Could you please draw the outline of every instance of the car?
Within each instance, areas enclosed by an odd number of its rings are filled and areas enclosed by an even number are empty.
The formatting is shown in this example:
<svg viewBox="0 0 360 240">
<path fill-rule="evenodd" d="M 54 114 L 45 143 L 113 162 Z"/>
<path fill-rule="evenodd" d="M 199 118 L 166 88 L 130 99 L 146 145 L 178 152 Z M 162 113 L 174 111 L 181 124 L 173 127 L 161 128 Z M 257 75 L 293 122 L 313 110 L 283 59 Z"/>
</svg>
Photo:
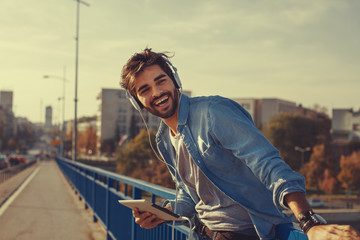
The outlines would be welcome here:
<svg viewBox="0 0 360 240">
<path fill-rule="evenodd" d="M 20 164 L 21 162 L 20 163 L 20 158 L 18 156 L 14 155 L 10 155 L 8 158 L 8 163 L 9 161 L 10 166 L 14 166 Z"/>
<path fill-rule="evenodd" d="M 312 198 L 308 198 L 307 200 L 309 204 L 312 208 L 320 208 L 325 207 L 324 202 L 322 199 Z"/>
<path fill-rule="evenodd" d="M 8 168 L 9 165 L 6 155 L 0 155 L 0 170 L 3 169 Z"/>
</svg>

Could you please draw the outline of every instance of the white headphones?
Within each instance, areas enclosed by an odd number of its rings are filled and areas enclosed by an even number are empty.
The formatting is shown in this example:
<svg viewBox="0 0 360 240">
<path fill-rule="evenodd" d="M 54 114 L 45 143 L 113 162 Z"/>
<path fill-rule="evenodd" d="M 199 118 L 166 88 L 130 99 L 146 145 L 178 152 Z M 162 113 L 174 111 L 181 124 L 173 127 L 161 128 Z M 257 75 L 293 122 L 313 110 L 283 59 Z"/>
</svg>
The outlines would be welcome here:
<svg viewBox="0 0 360 240">
<path fill-rule="evenodd" d="M 182 89 L 182 85 L 179 77 L 177 72 L 177 68 L 173 66 L 171 62 L 166 58 L 162 58 L 165 60 L 172 71 L 173 76 L 175 80 L 175 87 L 181 90 Z M 130 101 L 134 107 L 137 111 L 140 111 L 142 108 L 139 104 L 135 97 L 131 95 L 131 94 L 127 89 L 126 91 L 126 95 L 127 97 Z"/>
</svg>

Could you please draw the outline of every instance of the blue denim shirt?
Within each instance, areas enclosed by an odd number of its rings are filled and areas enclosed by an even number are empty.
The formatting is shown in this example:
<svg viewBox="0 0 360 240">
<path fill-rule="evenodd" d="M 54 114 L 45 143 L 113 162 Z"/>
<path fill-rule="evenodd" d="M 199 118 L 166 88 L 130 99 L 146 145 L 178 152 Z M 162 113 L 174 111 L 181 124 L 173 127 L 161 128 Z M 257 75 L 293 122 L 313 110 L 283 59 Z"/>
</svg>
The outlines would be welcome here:
<svg viewBox="0 0 360 240">
<path fill-rule="evenodd" d="M 291 222 L 292 218 L 285 215 L 281 211 L 289 208 L 284 203 L 284 197 L 287 193 L 296 192 L 305 192 L 304 177 L 291 169 L 280 156 L 279 152 L 263 135 L 255 126 L 249 113 L 237 103 L 229 99 L 217 96 L 190 98 L 182 94 L 180 100 L 177 129 L 194 161 L 211 182 L 227 195 L 247 210 L 258 234 L 263 239 L 274 239 L 276 225 Z M 183 183 L 175 169 L 176 159 L 169 135 L 169 128 L 161 122 L 156 138 L 158 148 L 168 167 L 178 188 L 177 213 L 184 216 L 192 217 L 195 212 L 195 205 L 199 200 L 197 194 Z M 172 210 L 175 204 L 172 202 Z"/>
</svg>

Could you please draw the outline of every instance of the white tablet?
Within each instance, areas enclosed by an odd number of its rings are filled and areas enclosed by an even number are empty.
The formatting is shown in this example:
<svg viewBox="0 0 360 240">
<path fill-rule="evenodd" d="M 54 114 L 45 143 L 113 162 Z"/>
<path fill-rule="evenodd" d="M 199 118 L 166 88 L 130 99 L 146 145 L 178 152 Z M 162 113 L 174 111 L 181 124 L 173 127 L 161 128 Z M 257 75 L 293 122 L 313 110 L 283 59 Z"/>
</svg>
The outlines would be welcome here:
<svg viewBox="0 0 360 240">
<path fill-rule="evenodd" d="M 119 203 L 124 205 L 132 209 L 137 208 L 140 210 L 138 211 L 149 212 L 155 214 L 157 217 L 166 221 L 183 221 L 187 220 L 167 209 L 150 202 L 144 199 L 140 199 L 138 200 L 118 200 Z"/>
</svg>

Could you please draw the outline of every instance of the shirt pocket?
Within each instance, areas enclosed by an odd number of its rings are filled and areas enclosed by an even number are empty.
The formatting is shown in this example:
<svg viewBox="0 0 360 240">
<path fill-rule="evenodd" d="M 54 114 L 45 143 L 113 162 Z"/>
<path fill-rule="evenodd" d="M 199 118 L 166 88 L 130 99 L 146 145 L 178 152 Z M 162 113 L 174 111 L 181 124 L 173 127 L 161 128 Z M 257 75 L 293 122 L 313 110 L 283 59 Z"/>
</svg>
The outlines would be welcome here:
<svg viewBox="0 0 360 240">
<path fill-rule="evenodd" d="M 228 174 L 228 173 L 233 171 L 235 166 L 235 161 L 234 157 L 230 152 L 220 148 L 217 146 L 213 144 L 209 144 L 207 145 L 203 145 L 201 148 L 199 145 L 199 147 L 203 161 L 207 169 L 208 170 L 214 173 L 219 176 L 223 176 Z"/>
</svg>

